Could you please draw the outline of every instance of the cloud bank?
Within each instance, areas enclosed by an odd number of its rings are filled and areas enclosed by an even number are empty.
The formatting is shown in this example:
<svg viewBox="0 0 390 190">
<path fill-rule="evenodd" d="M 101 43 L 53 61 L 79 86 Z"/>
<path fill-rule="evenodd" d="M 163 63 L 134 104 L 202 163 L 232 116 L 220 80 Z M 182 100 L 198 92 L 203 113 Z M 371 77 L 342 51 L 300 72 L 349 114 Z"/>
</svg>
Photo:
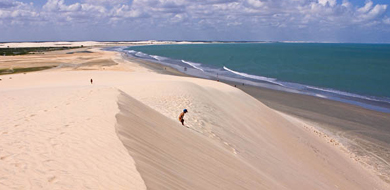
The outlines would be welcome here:
<svg viewBox="0 0 390 190">
<path fill-rule="evenodd" d="M 192 0 L 82 0 L 75 3 L 68 3 L 63 0 L 48 0 L 42 7 L 31 3 L 13 0 L 0 0 L 0 31 L 0 40 L 27 40 L 13 35 L 20 35 L 32 40 L 122 40 L 155 39 L 192 40 L 264 40 L 317 41 L 350 42 L 390 42 L 390 23 L 390 19 L 387 12 L 388 4 L 375 4 L 372 0 L 367 0 L 363 6 L 358 6 L 348 0 Z"/>
</svg>

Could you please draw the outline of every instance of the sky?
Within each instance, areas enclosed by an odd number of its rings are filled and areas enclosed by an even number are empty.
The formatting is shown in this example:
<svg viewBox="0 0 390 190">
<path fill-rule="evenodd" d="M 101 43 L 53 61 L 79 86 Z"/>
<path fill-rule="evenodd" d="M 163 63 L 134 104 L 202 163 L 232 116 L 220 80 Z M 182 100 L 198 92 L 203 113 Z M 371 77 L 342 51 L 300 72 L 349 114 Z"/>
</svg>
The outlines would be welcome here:
<svg viewBox="0 0 390 190">
<path fill-rule="evenodd" d="M 77 41 L 84 40 L 107 41 L 161 40 L 254 41 L 301 41 L 324 42 L 357 43 L 390 43 L 390 0 L 34 0 L 0 0 L 0 41 L 4 42 L 13 41 Z"/>
</svg>

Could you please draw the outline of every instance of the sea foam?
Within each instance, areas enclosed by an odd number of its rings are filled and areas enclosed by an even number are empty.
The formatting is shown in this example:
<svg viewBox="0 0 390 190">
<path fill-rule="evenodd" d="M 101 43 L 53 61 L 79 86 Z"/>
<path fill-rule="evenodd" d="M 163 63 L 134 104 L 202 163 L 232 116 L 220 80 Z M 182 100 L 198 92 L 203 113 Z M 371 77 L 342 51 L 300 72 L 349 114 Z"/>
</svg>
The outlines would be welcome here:
<svg viewBox="0 0 390 190">
<path fill-rule="evenodd" d="M 255 75 L 251 75 L 249 74 L 236 71 L 233 70 L 228 68 L 225 66 L 222 67 L 225 69 L 225 70 L 240 76 L 248 78 L 257 80 L 264 81 L 274 84 L 282 86 L 285 86 L 281 83 L 276 82 L 276 79 L 272 78 L 269 78 Z"/>
<path fill-rule="evenodd" d="M 205 71 L 201 68 L 200 69 L 201 64 L 197 63 L 189 62 L 184 60 L 180 60 L 184 63 L 190 65 L 190 66 L 203 72 Z"/>
</svg>

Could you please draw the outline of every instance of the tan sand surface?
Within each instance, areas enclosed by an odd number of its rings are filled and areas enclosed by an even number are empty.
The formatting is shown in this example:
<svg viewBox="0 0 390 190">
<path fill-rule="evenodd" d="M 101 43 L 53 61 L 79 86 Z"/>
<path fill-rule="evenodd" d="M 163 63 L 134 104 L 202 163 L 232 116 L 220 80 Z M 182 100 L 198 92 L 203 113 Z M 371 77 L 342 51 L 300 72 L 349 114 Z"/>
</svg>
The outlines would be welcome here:
<svg viewBox="0 0 390 190">
<path fill-rule="evenodd" d="M 98 47 L 119 46 L 139 45 L 158 44 L 170 44 L 174 43 L 177 44 L 204 43 L 202 42 L 197 42 L 183 41 L 179 42 L 171 41 L 161 41 L 150 40 L 146 41 L 135 41 L 111 42 L 89 41 L 83 41 L 69 42 L 71 41 L 55 42 L 10 42 L 0 43 L 0 48 L 10 48 L 31 47 L 82 47 L 80 46 L 87 47 Z"/>
<path fill-rule="evenodd" d="M 79 87 L 70 85 L 59 87 L 56 82 L 67 79 L 56 75 L 57 80 L 45 79 L 46 83 L 43 87 L 28 85 L 23 89 L 7 90 L 1 87 L 0 94 L 1 109 L 0 148 L 0 189 L 146 189 L 143 181 L 136 169 L 134 161 L 128 154 L 121 142 L 117 137 L 114 126 L 116 122 L 115 115 L 109 114 L 118 112 L 116 101 L 117 91 L 111 88 L 96 88 L 92 86 Z M 29 80 L 38 80 L 42 77 L 32 79 L 27 76 L 17 76 L 11 80 L 28 84 Z"/>
<path fill-rule="evenodd" d="M 98 69 L 97 66 L 103 67 L 118 64 L 112 61 L 111 60 L 111 56 L 115 54 L 112 52 L 108 52 L 95 49 L 87 48 L 81 48 L 79 49 L 75 49 L 59 51 L 49 52 L 45 52 L 45 55 L 39 54 L 35 54 L 20 56 L 4 56 L 0 57 L 0 69 L 23 68 L 35 67 L 48 66 L 54 66 L 67 67 L 71 69 L 79 68 L 88 67 L 88 69 Z M 85 53 L 90 52 L 92 53 Z"/>
<path fill-rule="evenodd" d="M 122 60 L 118 54 L 111 53 L 101 57 L 99 64 L 108 59 L 119 64 L 104 66 L 82 66 L 82 71 L 68 68 L 31 73 L 1 76 L 0 87 L 0 137 L 0 189 L 193 189 L 389 189 L 388 185 L 379 179 L 373 172 L 366 170 L 333 145 L 325 143 L 322 139 L 314 135 L 302 122 L 276 112 L 237 88 L 218 82 L 195 78 L 163 75 L 151 72 L 134 63 Z M 185 117 L 188 128 L 182 126 L 176 119 L 184 107 L 190 111 Z M 94 84 L 88 82 L 92 77 Z M 92 68 L 99 70 L 86 70 Z"/>
</svg>

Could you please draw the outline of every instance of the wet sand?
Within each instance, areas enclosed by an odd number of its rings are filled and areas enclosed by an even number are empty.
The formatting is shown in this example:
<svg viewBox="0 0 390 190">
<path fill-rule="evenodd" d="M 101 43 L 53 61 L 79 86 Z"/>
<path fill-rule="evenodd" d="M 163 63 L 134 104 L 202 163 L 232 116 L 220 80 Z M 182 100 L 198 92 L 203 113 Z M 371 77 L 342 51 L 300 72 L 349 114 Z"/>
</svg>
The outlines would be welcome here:
<svg viewBox="0 0 390 190">
<path fill-rule="evenodd" d="M 352 156 L 363 164 L 380 172 L 380 177 L 389 183 L 390 179 L 390 114 L 375 111 L 344 103 L 311 96 L 289 93 L 268 89 L 249 86 L 237 85 L 237 87 L 265 104 L 271 108 L 307 121 L 313 123 L 323 131 L 333 136 L 356 155 Z"/>
</svg>

